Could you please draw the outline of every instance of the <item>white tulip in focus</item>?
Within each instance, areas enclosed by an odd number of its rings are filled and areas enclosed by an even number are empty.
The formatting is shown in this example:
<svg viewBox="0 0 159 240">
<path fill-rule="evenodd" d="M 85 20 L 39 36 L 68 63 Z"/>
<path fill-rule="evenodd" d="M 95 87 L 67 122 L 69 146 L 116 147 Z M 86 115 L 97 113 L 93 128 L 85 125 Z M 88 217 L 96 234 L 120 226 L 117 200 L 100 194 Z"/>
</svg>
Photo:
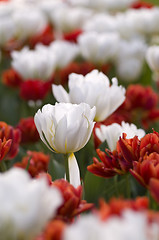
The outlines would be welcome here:
<svg viewBox="0 0 159 240">
<path fill-rule="evenodd" d="M 43 48 L 42 50 L 38 49 L 34 50 L 30 50 L 26 47 L 25 47 L 20 51 L 12 51 L 11 56 L 12 56 L 12 60 L 11 64 L 14 69 L 25 79 L 43 79 L 41 80 L 49 79 L 52 75 L 55 68 L 56 59 L 54 55 L 50 54 L 46 47 L 45 51 Z"/>
<path fill-rule="evenodd" d="M 96 128 L 96 130 L 95 131 L 97 136 L 100 140 L 102 142 L 106 141 L 111 151 L 115 150 L 116 148 L 117 140 L 118 142 L 120 135 L 121 137 L 123 133 L 126 133 L 127 135 L 127 139 L 133 138 L 134 136 L 138 136 L 139 140 L 140 139 L 145 136 L 145 131 L 142 129 L 137 129 L 136 125 L 123 122 L 122 121 L 121 125 L 116 123 L 110 124 L 112 125 L 104 126 L 106 125 L 101 125 L 100 128 Z"/>
<path fill-rule="evenodd" d="M 96 110 L 94 106 L 91 110 L 89 105 L 85 103 L 82 103 L 78 105 L 69 103 L 57 103 L 54 105 L 48 104 L 43 106 L 42 110 L 39 109 L 34 118 L 35 123 L 40 136 L 43 142 L 53 151 L 66 154 L 75 152 L 79 150 L 84 147 L 90 138 L 94 125 L 93 121 L 95 116 Z"/>
<path fill-rule="evenodd" d="M 25 240 L 32 240 L 35 236 L 41 232 L 49 220 L 50 218 L 54 217 L 58 208 L 62 203 L 62 198 L 61 194 L 57 188 L 52 187 L 48 186 L 46 179 L 40 178 L 35 180 L 31 179 L 29 175 L 26 171 L 19 168 L 14 168 L 4 173 L 0 173 L 0 200 L 1 204 L 0 211 L 0 239 Z"/>
<path fill-rule="evenodd" d="M 155 45 L 157 46 L 152 46 L 148 48 L 146 55 L 146 59 L 148 64 L 152 71 L 157 72 L 159 73 L 159 46 Z"/>
<path fill-rule="evenodd" d="M 119 46 L 120 39 L 118 33 L 114 32 L 106 33 L 100 33 L 100 34 L 96 32 L 85 32 L 78 37 L 78 42 L 81 53 L 81 54 L 85 59 L 98 64 L 102 64 L 114 59 L 117 54 Z"/>
<path fill-rule="evenodd" d="M 82 103 L 78 105 L 69 103 L 57 103 L 53 105 L 48 104 L 43 107 L 41 112 L 41 109 L 35 114 L 34 121 L 42 141 L 47 145 L 49 149 L 58 153 L 68 154 L 68 162 L 66 158 L 65 161 L 68 163 L 65 165 L 66 171 L 66 178 L 74 187 L 78 187 L 80 184 L 80 173 L 76 159 L 73 153 L 78 151 L 86 145 L 90 138 L 95 122 L 92 122 L 95 116 L 96 110 L 94 106 L 91 110 L 89 105 L 85 103 Z"/>
<path fill-rule="evenodd" d="M 102 121 L 108 117 L 111 114 L 124 102 L 125 98 L 125 90 L 122 86 L 118 86 L 118 82 L 116 78 L 112 78 L 112 84 L 110 87 L 110 82 L 107 76 L 97 70 L 93 70 L 93 71 L 89 73 L 85 76 L 78 74 L 73 73 L 69 75 L 69 83 L 68 81 L 69 89 L 69 93 L 67 93 L 65 89 L 60 85 L 53 85 L 53 92 L 54 96 L 58 102 L 69 102 L 78 104 L 84 102 L 90 105 L 90 107 L 96 106 L 96 112 L 95 121 Z"/>
</svg>

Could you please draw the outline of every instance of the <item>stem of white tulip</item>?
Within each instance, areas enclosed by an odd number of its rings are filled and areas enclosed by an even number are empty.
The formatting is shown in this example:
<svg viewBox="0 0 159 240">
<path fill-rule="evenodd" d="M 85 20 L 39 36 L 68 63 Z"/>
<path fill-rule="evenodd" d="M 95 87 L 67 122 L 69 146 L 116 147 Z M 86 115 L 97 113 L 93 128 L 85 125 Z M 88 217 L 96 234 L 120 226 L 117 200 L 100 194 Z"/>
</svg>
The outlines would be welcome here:
<svg viewBox="0 0 159 240">
<path fill-rule="evenodd" d="M 65 177 L 68 182 L 76 188 L 80 185 L 81 185 L 80 176 L 80 172 L 76 158 L 74 154 L 75 153 L 69 153 L 71 154 L 66 154 L 64 155 L 65 161 L 65 170 L 66 172 Z"/>
<path fill-rule="evenodd" d="M 68 161 L 69 173 L 70 183 L 76 188 L 80 185 L 81 185 L 80 177 L 80 173 L 78 164 L 75 156 L 74 153 L 70 153 L 68 157 Z"/>
<path fill-rule="evenodd" d="M 64 154 L 65 168 L 66 175 L 66 179 L 69 183 L 70 181 L 69 168 L 68 159 L 69 155 L 68 154 Z"/>
</svg>

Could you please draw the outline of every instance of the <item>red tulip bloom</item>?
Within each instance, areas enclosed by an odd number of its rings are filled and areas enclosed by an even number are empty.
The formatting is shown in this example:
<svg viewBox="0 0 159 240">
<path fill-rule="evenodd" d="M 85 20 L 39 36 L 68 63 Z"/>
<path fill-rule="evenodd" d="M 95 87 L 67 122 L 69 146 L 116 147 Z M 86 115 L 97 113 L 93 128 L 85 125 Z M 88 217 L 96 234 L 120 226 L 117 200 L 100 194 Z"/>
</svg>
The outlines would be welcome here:
<svg viewBox="0 0 159 240">
<path fill-rule="evenodd" d="M 61 179 L 54 181 L 52 184 L 52 186 L 54 186 L 58 188 L 62 194 L 64 201 L 64 202 L 60 208 L 58 210 L 57 215 L 57 219 L 62 219 L 65 221 L 71 221 L 73 218 L 81 213 L 90 209 L 94 206 L 92 205 L 94 204 L 88 203 L 84 200 L 82 200 L 82 186 L 80 185 L 79 187 L 75 188 L 69 183 L 63 179 Z"/>
<path fill-rule="evenodd" d="M 2 80 L 3 84 L 9 87 L 16 88 L 20 87 L 20 85 L 23 81 L 23 80 L 20 76 L 15 70 L 11 68 L 12 69 L 9 69 L 3 72 L 2 75 Z"/>
<path fill-rule="evenodd" d="M 65 224 L 62 220 L 53 220 L 49 222 L 46 226 L 43 232 L 40 236 L 36 237 L 35 240 L 61 240 L 62 238 L 63 232 L 66 226 L 66 222 Z"/>
<path fill-rule="evenodd" d="M 133 169 L 130 170 L 131 174 L 144 186 L 148 188 L 149 186 L 148 187 L 151 178 L 154 178 L 159 180 L 159 154 L 155 152 L 153 154 L 152 152 L 149 156 L 145 155 L 146 156 L 142 159 L 141 157 L 140 160 L 138 162 L 134 162 L 133 165 Z"/>
<path fill-rule="evenodd" d="M 10 146 L 9 150 L 6 156 L 5 157 L 6 160 L 14 158 L 17 154 L 19 150 L 19 146 L 21 139 L 21 134 L 19 129 L 15 129 L 11 126 L 7 124 L 4 122 L 0 122 L 0 136 L 1 142 L 2 144 L 5 140 L 7 140 L 5 141 L 10 140 L 10 142 L 12 143 L 7 143 L 7 145 L 9 144 Z"/>
<path fill-rule="evenodd" d="M 48 45 L 52 42 L 53 42 L 55 38 L 54 37 L 54 33 L 52 28 L 49 24 L 43 31 L 44 32 L 39 33 L 36 35 L 31 37 L 30 41 L 29 39 L 29 46 L 30 44 L 31 48 L 33 48 L 37 45 L 36 44 L 40 43 L 47 46 Z"/>
<path fill-rule="evenodd" d="M 76 43 L 77 42 L 77 38 L 78 38 L 80 34 L 82 34 L 83 31 L 81 29 L 77 29 L 75 30 L 67 33 L 63 33 L 63 39 L 67 41 L 74 42 Z"/>
<path fill-rule="evenodd" d="M 25 169 L 28 167 L 28 171 L 32 177 L 36 177 L 37 175 L 41 173 L 49 171 L 48 170 L 48 166 L 50 158 L 50 156 L 45 154 L 41 152 L 32 151 L 28 151 L 27 154 L 27 156 L 23 157 L 22 161 L 14 164 L 15 167 L 19 167 Z"/>
<path fill-rule="evenodd" d="M 126 139 L 126 134 L 123 134 L 123 138 L 120 138 L 117 143 L 117 149 L 112 152 L 111 151 L 107 149 L 103 152 L 99 149 L 96 150 L 97 153 L 101 161 L 94 157 L 93 160 L 93 164 L 92 164 L 87 167 L 88 171 L 89 171 L 98 176 L 106 178 L 112 177 L 116 175 L 117 174 L 122 175 L 129 171 L 129 170 L 133 165 L 133 161 L 137 161 L 139 154 L 139 148 L 138 143 L 139 145 L 139 140 L 137 136 L 131 139 Z"/>
<path fill-rule="evenodd" d="M 156 107 L 158 102 L 158 96 L 151 87 L 145 87 L 139 84 L 134 84 L 136 85 L 131 85 L 127 88 L 126 95 L 126 100 L 127 100 L 129 104 L 129 108 L 132 109 L 140 108 L 143 110 L 150 110 Z"/>
<path fill-rule="evenodd" d="M 107 119 L 102 123 L 106 125 L 107 125 L 111 124 L 115 122 L 120 123 L 120 121 L 124 121 L 126 122 L 139 124 L 144 126 L 144 128 L 148 128 L 152 123 L 159 120 L 159 119 L 158 96 L 154 90 L 150 87 L 146 87 L 139 84 L 136 84 L 132 85 L 131 83 L 127 89 L 126 94 L 126 98 L 123 104 Z"/>
<path fill-rule="evenodd" d="M 11 139 L 7 140 L 5 138 L 3 139 L 4 140 L 0 139 L 0 161 L 4 159 L 5 159 L 5 158 L 9 151 L 11 147 L 12 141 Z"/>
<path fill-rule="evenodd" d="M 29 143 L 33 143 L 38 141 L 40 137 L 39 138 L 39 134 L 37 130 L 34 122 L 34 118 L 33 117 L 29 117 L 27 118 L 22 118 L 19 123 L 18 122 L 17 129 L 19 129 L 21 132 L 21 143 L 24 144 Z"/>
<path fill-rule="evenodd" d="M 50 90 L 51 88 L 51 82 L 49 81 L 45 82 L 38 80 L 27 80 L 22 83 L 20 89 L 20 95 L 23 99 L 28 101 L 31 100 L 35 101 L 44 99 Z"/>
<path fill-rule="evenodd" d="M 93 164 L 89 165 L 87 168 L 87 170 L 97 176 L 103 177 L 105 178 L 109 178 L 114 176 L 117 174 L 122 175 L 126 173 L 127 172 L 126 168 L 126 164 L 125 167 L 122 167 L 122 165 L 120 165 L 120 161 L 124 161 L 124 159 L 120 159 L 120 158 L 118 155 L 117 151 L 110 152 L 109 150 L 106 150 L 106 152 L 104 152 L 99 149 L 96 150 L 96 151 L 101 161 L 94 157 L 93 160 Z"/>
<path fill-rule="evenodd" d="M 151 178 L 149 182 L 149 189 L 152 196 L 156 201 L 158 204 L 159 202 L 159 179 Z"/>
<path fill-rule="evenodd" d="M 129 209 L 136 211 L 142 211 L 148 209 L 149 205 L 149 201 L 147 197 L 138 197 L 134 200 L 125 199 L 119 198 L 120 199 L 112 198 L 107 204 L 104 199 L 100 199 L 99 204 L 99 209 L 95 209 L 95 213 L 103 220 L 105 221 L 106 220 L 110 217 L 112 217 L 115 215 L 121 216 L 124 210 Z"/>
<path fill-rule="evenodd" d="M 153 8 L 154 7 L 153 4 L 147 2 L 143 2 L 140 1 L 133 3 L 131 7 L 135 9 L 148 8 Z"/>
</svg>

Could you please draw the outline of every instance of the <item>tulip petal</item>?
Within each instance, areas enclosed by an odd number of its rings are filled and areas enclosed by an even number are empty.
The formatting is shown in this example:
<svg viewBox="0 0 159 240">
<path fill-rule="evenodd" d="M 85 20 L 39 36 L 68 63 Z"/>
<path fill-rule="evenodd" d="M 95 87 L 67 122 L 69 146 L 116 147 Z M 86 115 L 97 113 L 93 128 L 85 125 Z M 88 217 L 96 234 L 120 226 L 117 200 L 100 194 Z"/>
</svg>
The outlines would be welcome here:
<svg viewBox="0 0 159 240">
<path fill-rule="evenodd" d="M 67 130 L 66 132 L 67 128 L 67 120 L 65 115 L 59 122 L 56 128 L 55 133 L 55 139 L 54 137 L 55 141 L 56 151 L 62 153 L 67 153 L 67 137 L 66 139 L 67 135 L 66 137 Z"/>
<path fill-rule="evenodd" d="M 58 85 L 53 84 L 52 87 L 52 91 L 55 98 L 58 102 L 63 102 L 68 103 L 70 102 L 69 95 L 64 88 L 60 85 L 56 86 Z"/>
<path fill-rule="evenodd" d="M 41 119 L 43 118 L 42 114 L 40 110 L 38 110 L 38 111 L 35 115 L 34 120 L 35 124 L 41 139 L 51 151 L 52 151 L 52 150 L 46 141 L 44 137 L 44 135 L 42 127 L 42 123 Z"/>
<path fill-rule="evenodd" d="M 159 202 L 159 180 L 154 178 L 151 178 L 149 184 L 150 192 L 152 196 L 157 202 L 158 204 Z"/>
<path fill-rule="evenodd" d="M 69 172 L 70 182 L 76 189 L 80 184 L 81 186 L 80 177 L 80 173 L 76 158 L 75 157 L 75 156 L 72 152 L 69 156 L 68 160 Z"/>
</svg>

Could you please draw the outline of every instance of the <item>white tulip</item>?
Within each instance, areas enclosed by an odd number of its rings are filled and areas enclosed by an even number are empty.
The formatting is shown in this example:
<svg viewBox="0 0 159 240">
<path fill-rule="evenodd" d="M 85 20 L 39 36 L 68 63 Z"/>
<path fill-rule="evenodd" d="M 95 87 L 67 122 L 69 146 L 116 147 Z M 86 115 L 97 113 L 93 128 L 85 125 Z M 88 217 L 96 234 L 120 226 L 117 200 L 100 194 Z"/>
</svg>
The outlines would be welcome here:
<svg viewBox="0 0 159 240">
<path fill-rule="evenodd" d="M 78 37 L 78 42 L 81 53 L 81 55 L 87 60 L 95 62 L 93 63 L 101 64 L 105 63 L 113 59 L 114 59 L 117 54 L 119 45 L 119 41 L 120 39 L 118 33 L 113 32 L 107 33 L 100 33 L 100 34 L 96 32 L 85 32 Z"/>
<path fill-rule="evenodd" d="M 35 114 L 34 121 L 40 136 L 43 142 L 47 145 L 49 149 L 58 153 L 68 154 L 68 160 L 65 156 L 65 162 L 66 178 L 74 187 L 78 187 L 80 184 L 80 173 L 76 159 L 73 153 L 79 150 L 85 146 L 90 138 L 95 122 L 93 122 L 95 115 L 96 110 L 94 106 L 91 110 L 89 105 L 85 103 L 82 103 L 78 105 L 69 103 L 57 103 L 53 105 L 48 104 L 43 107 L 41 112 L 41 109 Z"/>
<path fill-rule="evenodd" d="M 159 19 L 159 8 L 157 7 L 155 7 L 151 9 L 141 8 L 143 9 L 130 9 L 123 13 L 119 13 L 116 15 L 117 27 L 117 28 L 122 36 L 128 38 L 139 36 L 142 37 L 151 37 L 154 35 L 158 35 L 159 31 L 159 27 L 158 23 Z"/>
<path fill-rule="evenodd" d="M 76 222 L 75 222 L 71 225 L 67 227 L 64 231 L 63 237 L 62 240 L 75 240 L 73 239 L 80 240 L 104 240 L 103 236 L 105 231 L 104 228 L 105 228 L 105 224 L 96 216 L 92 214 L 89 214 L 81 216 Z"/>
<path fill-rule="evenodd" d="M 48 46 L 48 52 L 49 50 L 50 54 L 55 56 L 56 60 L 56 68 L 62 68 L 66 66 L 73 60 L 78 56 L 79 52 L 79 48 L 77 44 L 66 41 L 58 40 L 57 40 L 50 44 L 49 48 Z"/>
<path fill-rule="evenodd" d="M 83 6 L 91 8 L 94 8 L 100 10 L 108 10 L 112 11 L 117 10 L 122 10 L 128 7 L 130 7 L 132 3 L 136 1 L 137 0 L 117 0 L 119 1 L 113 0 L 68 0 L 72 5 L 77 6 Z"/>
<path fill-rule="evenodd" d="M 140 75 L 143 69 L 144 60 L 147 47 L 144 41 L 136 38 L 137 39 L 129 40 L 121 40 L 119 44 L 119 50 L 117 56 L 115 60 L 116 70 L 117 68 L 117 73 L 120 78 L 125 81 L 135 81 Z M 135 68 L 135 72 L 134 70 Z"/>
<path fill-rule="evenodd" d="M 66 7 L 67 5 L 67 3 L 63 1 L 55 0 L 54 1 L 50 0 L 41 0 L 37 2 L 37 0 L 33 0 L 35 3 L 37 7 L 37 3 L 38 5 L 38 7 L 43 11 L 50 21 L 51 21 L 51 17 L 55 12 L 61 8 Z"/>
<path fill-rule="evenodd" d="M 3 239 L 21 240 L 19 239 L 28 240 L 32 240 L 35 236 L 41 232 L 49 220 L 54 217 L 58 208 L 62 203 L 62 198 L 61 194 L 57 188 L 48 186 L 47 180 L 43 178 L 35 179 L 31 179 L 29 175 L 25 170 L 18 168 L 14 168 L 4 173 L 0 173 L 0 200 L 1 204 L 0 211 L 0 238 Z"/>
<path fill-rule="evenodd" d="M 11 56 L 12 56 L 12 60 L 11 64 L 14 69 L 25 79 L 43 79 L 41 80 L 49 79 L 52 75 L 54 71 L 56 63 L 56 59 L 54 55 L 51 55 L 47 49 L 46 50 L 42 49 L 44 50 L 35 49 L 37 50 L 30 50 L 26 47 L 25 47 L 20 51 L 12 51 Z"/>
<path fill-rule="evenodd" d="M 136 38 L 136 39 L 127 40 L 121 39 L 119 45 L 119 49 L 117 57 L 117 61 L 119 62 L 123 60 L 121 59 L 127 60 L 125 59 L 130 59 L 134 58 L 138 59 L 142 61 L 144 60 L 144 58 L 147 48 L 147 46 L 144 40 Z"/>
<path fill-rule="evenodd" d="M 158 23 L 159 19 L 159 8 L 157 7 L 153 7 L 155 8 L 149 9 L 144 8 L 139 10 L 140 11 L 131 10 L 133 16 L 132 17 L 134 21 L 134 26 L 137 32 L 142 33 L 140 34 L 148 35 L 153 36 L 151 35 L 158 34 L 159 32 L 159 27 Z"/>
<path fill-rule="evenodd" d="M 152 71 L 157 72 L 159 73 L 159 46 L 155 45 L 157 46 L 152 46 L 148 48 L 146 55 L 146 59 L 148 64 Z"/>
<path fill-rule="evenodd" d="M 127 58 L 123 59 L 120 59 L 122 60 L 117 62 L 116 67 L 117 74 L 119 78 L 126 82 L 133 82 L 137 80 L 141 74 L 143 69 L 143 61 L 137 58 L 130 58 L 126 59 Z M 134 70 L 135 68 L 135 72 Z"/>
<path fill-rule="evenodd" d="M 83 25 L 83 30 L 87 32 L 90 31 L 88 32 L 94 31 L 99 33 L 114 32 L 116 31 L 116 18 L 114 16 L 107 14 L 103 13 L 99 13 L 97 14 L 96 14 L 86 21 L 85 22 Z"/>
<path fill-rule="evenodd" d="M 73 239 L 80 240 L 107 240 L 105 239 L 114 240 L 124 240 L 128 239 L 133 240 L 153 240 L 158 239 L 158 233 L 159 235 L 158 226 L 157 222 L 152 224 L 148 222 L 148 218 L 146 214 L 147 213 L 128 210 L 122 212 L 122 216 L 113 216 L 109 217 L 106 221 L 101 221 L 97 216 L 92 214 L 88 214 L 77 219 L 74 223 L 69 226 L 65 228 L 62 240 L 75 240 Z"/>
<path fill-rule="evenodd" d="M 145 131 L 142 129 L 137 129 L 136 125 L 123 122 L 122 121 L 121 125 L 116 123 L 110 124 L 112 125 L 104 126 L 106 125 L 101 125 L 100 128 L 96 128 L 96 130 L 95 131 L 97 136 L 100 140 L 102 142 L 106 141 L 111 151 L 115 150 L 116 148 L 117 140 L 118 142 L 120 135 L 121 137 L 123 133 L 126 133 L 127 135 L 127 139 L 133 138 L 134 136 L 138 136 L 139 140 L 140 139 L 145 136 Z"/>
<path fill-rule="evenodd" d="M 69 103 L 57 103 L 54 105 L 46 104 L 48 105 L 43 106 L 42 110 L 39 109 L 34 118 L 37 129 L 42 140 L 51 150 L 58 153 L 62 153 L 66 154 L 78 151 L 85 146 L 89 139 L 91 135 L 94 125 L 93 118 L 94 120 L 96 110 L 93 106 L 92 110 L 88 104 L 82 103 L 78 105 Z"/>
<path fill-rule="evenodd" d="M 38 33 L 42 32 L 45 28 L 47 24 L 47 20 L 42 12 L 38 8 L 31 6 L 24 4 L 26 5 L 21 5 L 21 7 L 16 8 L 16 9 L 13 14 L 12 19 L 16 27 L 16 37 L 20 38 L 21 39 L 25 39 Z"/>
<path fill-rule="evenodd" d="M 112 78 L 112 84 L 110 87 L 110 82 L 107 76 L 97 70 L 94 70 L 85 76 L 73 73 L 69 75 L 69 95 L 66 91 L 61 85 L 57 86 L 58 85 L 53 85 L 53 94 L 57 101 L 62 102 L 69 102 L 78 104 L 82 102 L 84 102 L 90 105 L 90 107 L 96 106 L 96 112 L 95 121 L 102 121 L 108 117 L 111 114 L 124 102 L 125 98 L 125 90 L 122 86 L 118 86 L 118 82 L 116 78 Z"/>
<path fill-rule="evenodd" d="M 53 11 L 53 12 L 50 16 L 52 22 L 55 27 L 55 29 L 60 30 L 65 32 L 81 28 L 84 22 L 91 17 L 92 13 L 93 12 L 89 9 L 77 7 L 78 8 L 74 8 L 67 6 L 66 8 L 65 4 L 63 7 L 60 7 L 55 10 L 57 11 Z"/>
<path fill-rule="evenodd" d="M 14 37 L 16 30 L 16 28 L 14 23 L 11 17 L 10 16 L 11 14 L 10 9 L 5 8 L 7 9 L 0 7 L 0 46 L 3 46 L 10 40 Z"/>
</svg>

